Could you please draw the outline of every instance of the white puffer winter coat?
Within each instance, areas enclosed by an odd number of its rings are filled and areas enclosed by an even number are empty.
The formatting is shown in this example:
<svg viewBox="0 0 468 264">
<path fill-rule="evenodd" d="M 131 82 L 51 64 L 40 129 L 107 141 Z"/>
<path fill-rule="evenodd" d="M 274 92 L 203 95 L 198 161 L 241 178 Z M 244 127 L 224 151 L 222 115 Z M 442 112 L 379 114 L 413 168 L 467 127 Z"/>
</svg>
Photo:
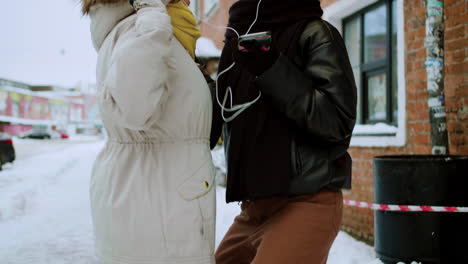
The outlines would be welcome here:
<svg viewBox="0 0 468 264">
<path fill-rule="evenodd" d="M 102 118 L 110 139 L 98 157 L 93 170 L 91 182 L 91 198 L 92 216 L 95 230 L 97 254 L 101 263 L 138 264 L 198 264 L 213 263 L 215 215 L 214 172 L 209 145 L 209 137 L 212 115 L 210 91 L 202 75 L 190 56 L 173 35 L 170 20 L 164 3 L 159 0 L 144 0 L 149 5 L 135 13 L 126 1 L 116 4 L 97 4 L 90 10 L 92 36 L 95 47 L 99 54 L 97 68 L 98 95 Z"/>
</svg>

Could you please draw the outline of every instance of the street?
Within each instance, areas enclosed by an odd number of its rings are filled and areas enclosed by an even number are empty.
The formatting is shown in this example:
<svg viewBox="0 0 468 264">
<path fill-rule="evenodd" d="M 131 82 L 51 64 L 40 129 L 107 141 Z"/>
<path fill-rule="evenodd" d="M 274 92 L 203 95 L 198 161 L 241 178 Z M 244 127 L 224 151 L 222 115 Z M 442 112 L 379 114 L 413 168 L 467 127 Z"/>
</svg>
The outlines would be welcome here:
<svg viewBox="0 0 468 264">
<path fill-rule="evenodd" d="M 45 141 L 15 140 L 18 159 L 13 165 L 7 165 L 0 174 L 0 264 L 97 264 L 93 251 L 93 238 L 88 195 L 88 185 L 93 162 L 104 142 L 97 140 L 63 141 Z M 328 264 L 379 264 L 374 255 L 372 248 L 354 239 L 342 232 L 338 237 L 330 252 Z M 217 192 L 217 245 L 224 235 L 233 219 L 239 211 L 238 203 L 224 204 L 225 189 L 218 187 Z"/>
<path fill-rule="evenodd" d="M 5 170 L 0 173 L 0 244 L 0 255 L 1 263 L 90 263 L 95 263 L 93 257 L 92 228 L 89 210 L 88 185 L 92 163 L 103 143 L 96 142 L 74 143 L 49 142 L 45 144 L 41 142 L 21 142 L 17 148 L 19 158 L 12 167 L 6 166 Z M 30 155 L 22 155 L 21 150 L 27 150 L 34 153 Z M 35 150 L 31 149 L 31 145 L 36 146 Z"/>
</svg>

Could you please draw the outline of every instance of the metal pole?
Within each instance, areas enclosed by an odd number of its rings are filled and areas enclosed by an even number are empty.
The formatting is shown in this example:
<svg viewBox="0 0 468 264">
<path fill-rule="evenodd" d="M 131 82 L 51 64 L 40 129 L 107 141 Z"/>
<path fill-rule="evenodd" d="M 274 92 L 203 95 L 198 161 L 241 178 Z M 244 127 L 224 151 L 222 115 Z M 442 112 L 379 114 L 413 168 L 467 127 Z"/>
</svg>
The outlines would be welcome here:
<svg viewBox="0 0 468 264">
<path fill-rule="evenodd" d="M 427 16 L 426 21 L 426 35 L 425 44 L 427 52 L 426 66 L 427 76 L 428 102 L 430 118 L 431 134 L 432 154 L 439 155 L 446 155 L 449 151 L 448 136 L 446 120 L 446 114 L 444 90 L 444 4 L 443 0 L 427 0 L 426 5 Z"/>
</svg>

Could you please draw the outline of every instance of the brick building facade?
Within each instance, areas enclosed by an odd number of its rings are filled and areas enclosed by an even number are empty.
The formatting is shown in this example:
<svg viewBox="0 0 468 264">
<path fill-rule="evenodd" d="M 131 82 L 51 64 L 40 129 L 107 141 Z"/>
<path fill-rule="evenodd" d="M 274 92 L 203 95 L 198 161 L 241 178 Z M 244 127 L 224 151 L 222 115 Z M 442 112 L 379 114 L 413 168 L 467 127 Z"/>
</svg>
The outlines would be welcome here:
<svg viewBox="0 0 468 264">
<path fill-rule="evenodd" d="M 344 35 L 357 80 L 360 98 L 360 103 L 358 108 L 359 120 L 354 133 L 350 152 L 353 158 L 353 190 L 345 192 L 345 198 L 360 201 L 372 202 L 374 193 L 372 160 L 374 156 L 408 154 L 431 154 L 430 128 L 428 102 L 425 41 L 426 31 L 426 0 L 320 0 L 325 11 L 324 19 L 335 25 Z M 444 72 L 446 112 L 450 154 L 468 155 L 468 58 L 468 26 L 468 0 L 445 0 L 444 13 L 445 17 L 444 50 L 445 57 Z M 192 4 L 201 21 L 201 28 L 204 36 L 210 38 L 222 49 L 224 29 L 218 29 L 213 26 L 224 26 L 227 22 L 229 6 L 236 0 L 222 0 L 218 1 L 199 0 Z M 373 239 L 373 214 L 372 210 L 350 207 L 345 207 L 343 229 L 359 238 L 372 243 Z M 210 3 L 207 8 L 205 1 Z"/>
</svg>

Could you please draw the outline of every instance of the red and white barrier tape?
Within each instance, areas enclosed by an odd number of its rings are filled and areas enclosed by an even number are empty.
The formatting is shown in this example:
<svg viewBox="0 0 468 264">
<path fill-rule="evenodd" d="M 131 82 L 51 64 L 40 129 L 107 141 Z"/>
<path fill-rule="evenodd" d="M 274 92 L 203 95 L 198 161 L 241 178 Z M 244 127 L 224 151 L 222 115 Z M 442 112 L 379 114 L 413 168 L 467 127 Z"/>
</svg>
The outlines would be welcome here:
<svg viewBox="0 0 468 264">
<path fill-rule="evenodd" d="M 468 213 L 468 207 L 456 207 L 434 206 L 427 206 L 405 205 L 392 205 L 376 204 L 351 200 L 344 200 L 344 204 L 350 206 L 365 208 L 381 211 L 396 211 L 419 212 L 435 212 L 464 213 Z"/>
</svg>

